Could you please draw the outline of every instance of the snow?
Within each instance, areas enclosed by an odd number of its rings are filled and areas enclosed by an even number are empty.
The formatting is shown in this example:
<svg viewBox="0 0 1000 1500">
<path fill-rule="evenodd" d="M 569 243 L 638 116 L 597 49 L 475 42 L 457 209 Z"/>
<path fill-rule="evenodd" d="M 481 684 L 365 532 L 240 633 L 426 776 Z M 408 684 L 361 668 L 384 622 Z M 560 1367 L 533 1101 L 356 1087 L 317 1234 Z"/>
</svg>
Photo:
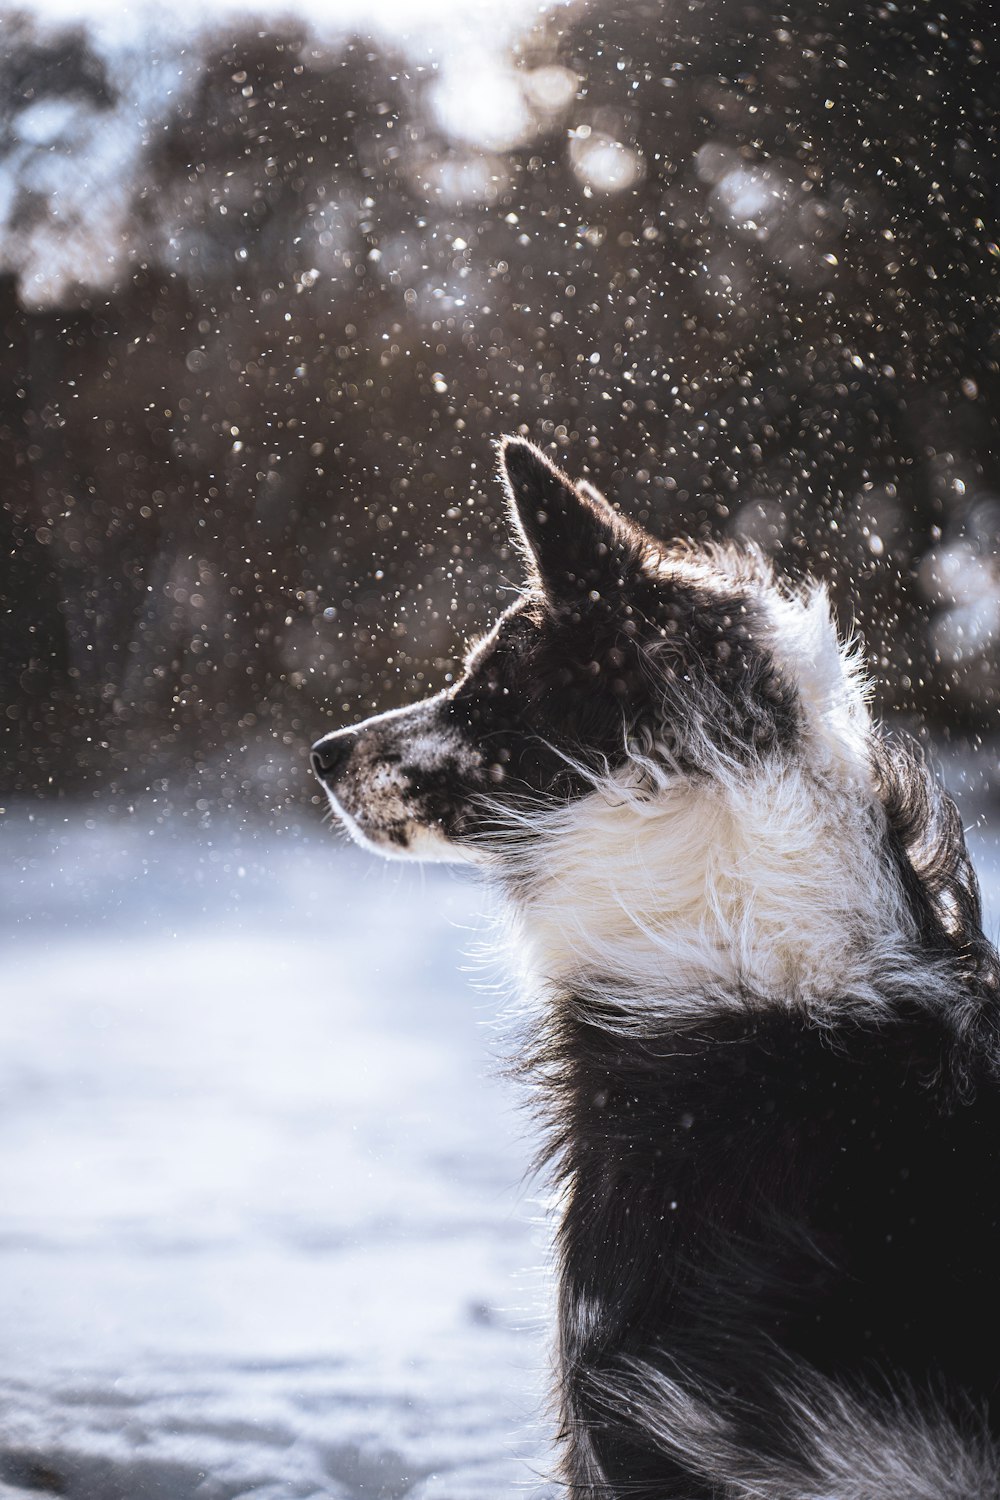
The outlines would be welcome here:
<svg viewBox="0 0 1000 1500">
<path fill-rule="evenodd" d="M 278 829 L 154 819 L 140 809 L 129 821 L 52 807 L 8 814 L 0 827 L 0 917 L 6 975 L 0 1019 L 0 1500 L 54 1491 L 76 1500 L 287 1500 L 291 1497 L 438 1500 L 553 1494 L 545 1395 L 550 1288 L 541 1206 L 528 1176 L 532 1129 L 496 1068 L 504 1035 L 500 1000 L 465 971 L 481 925 L 482 894 L 453 871 L 383 864 L 341 845 L 317 822 Z M 997 838 L 983 824 L 970 831 L 994 924 L 1000 908 Z M 975 816 L 975 776 L 953 769 L 968 786 L 969 820 Z"/>
<path fill-rule="evenodd" d="M 92 1500 L 144 1497 L 351 1496 L 466 1500 L 512 1492 L 545 1493 L 534 1477 L 548 1466 L 542 1409 L 546 1367 L 545 1242 L 525 1179 L 531 1141 L 508 1087 L 496 1078 L 495 999 L 476 990 L 461 971 L 481 897 L 447 871 L 385 866 L 337 844 L 321 826 L 310 836 L 164 830 L 73 816 L 7 820 L 2 882 L 6 998 L 0 1014 L 0 1329 L 0 1481 Z"/>
</svg>

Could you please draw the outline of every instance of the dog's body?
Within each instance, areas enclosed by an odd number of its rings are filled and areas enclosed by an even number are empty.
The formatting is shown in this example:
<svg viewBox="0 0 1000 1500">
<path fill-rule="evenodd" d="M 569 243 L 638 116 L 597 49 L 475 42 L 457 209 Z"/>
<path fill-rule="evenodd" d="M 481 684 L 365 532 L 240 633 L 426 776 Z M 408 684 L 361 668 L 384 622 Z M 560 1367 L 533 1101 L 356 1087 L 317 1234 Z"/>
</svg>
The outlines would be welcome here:
<svg viewBox="0 0 1000 1500">
<path fill-rule="evenodd" d="M 513 913 L 516 950 L 541 1015 L 527 1065 L 537 1079 L 561 1185 L 558 1378 L 566 1481 L 573 1495 L 599 1500 L 980 1500 L 1000 1496 L 1000 1183 L 1000 966 L 981 930 L 978 891 L 955 809 L 915 759 L 874 733 L 855 663 L 839 644 L 823 592 L 784 591 L 756 557 L 658 544 L 585 486 L 575 487 L 526 442 L 505 445 L 504 470 L 530 583 L 445 694 L 320 740 L 313 759 L 338 812 L 359 839 L 385 852 L 475 859 L 502 885 Z"/>
</svg>

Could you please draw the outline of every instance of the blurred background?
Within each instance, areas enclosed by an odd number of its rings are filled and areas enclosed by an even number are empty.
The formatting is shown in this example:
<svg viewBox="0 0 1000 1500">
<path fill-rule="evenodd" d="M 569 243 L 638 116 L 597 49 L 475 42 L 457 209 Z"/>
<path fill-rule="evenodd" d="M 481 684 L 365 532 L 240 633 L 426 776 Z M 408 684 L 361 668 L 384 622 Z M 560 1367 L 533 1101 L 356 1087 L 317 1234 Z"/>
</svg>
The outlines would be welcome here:
<svg viewBox="0 0 1000 1500">
<path fill-rule="evenodd" d="M 624 0 L 554 6 L 381 3 L 364 9 L 130 11 L 114 4 L 86 20 L 46 11 L 5 12 L 0 90 L 0 415 L 4 627 L 0 687 L 8 736 L 0 772 L 8 792 L 119 799 L 155 786 L 183 805 L 255 800 L 274 808 L 312 794 L 304 752 L 318 732 L 445 683 L 469 631 L 487 622 L 509 580 L 491 443 L 504 431 L 528 433 L 657 532 L 753 536 L 794 573 L 807 568 L 830 578 L 844 621 L 861 627 L 877 677 L 879 707 L 966 741 L 996 724 L 1000 686 L 997 134 L 1000 59 L 982 8 L 968 0 L 925 6 L 811 0 L 780 11 L 745 0 Z"/>
<path fill-rule="evenodd" d="M 6 994 L 0 1022 L 0 1498 L 47 1491 L 86 1500 L 347 1496 L 471 1500 L 517 1489 L 546 1494 L 544 1203 L 522 1185 L 532 1144 L 491 1070 L 500 1000 L 461 973 L 481 898 L 449 874 L 384 868 L 331 840 L 307 768 L 308 745 L 324 731 L 441 687 L 516 583 L 494 471 L 494 439 L 519 430 L 658 533 L 752 538 L 794 576 L 809 570 L 829 580 L 842 622 L 863 635 L 880 714 L 923 737 L 959 795 L 994 916 L 1000 907 L 991 814 L 1000 780 L 1000 224 L 1000 43 L 978 0 L 910 4 L 873 0 L 583 0 L 540 7 L 534 0 L 297 0 L 162 7 L 38 0 L 0 10 L 0 914 Z"/>
</svg>

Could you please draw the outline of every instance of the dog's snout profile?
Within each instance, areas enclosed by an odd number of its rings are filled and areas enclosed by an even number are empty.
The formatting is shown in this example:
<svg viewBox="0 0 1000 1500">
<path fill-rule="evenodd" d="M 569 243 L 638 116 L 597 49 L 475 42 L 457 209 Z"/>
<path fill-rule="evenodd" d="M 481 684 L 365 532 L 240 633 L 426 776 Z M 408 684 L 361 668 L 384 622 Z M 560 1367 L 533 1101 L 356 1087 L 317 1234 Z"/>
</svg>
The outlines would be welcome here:
<svg viewBox="0 0 1000 1500">
<path fill-rule="evenodd" d="M 322 781 L 333 781 L 351 753 L 352 741 L 350 737 L 338 734 L 319 740 L 312 748 L 310 757 L 312 768 L 316 776 Z"/>
</svg>

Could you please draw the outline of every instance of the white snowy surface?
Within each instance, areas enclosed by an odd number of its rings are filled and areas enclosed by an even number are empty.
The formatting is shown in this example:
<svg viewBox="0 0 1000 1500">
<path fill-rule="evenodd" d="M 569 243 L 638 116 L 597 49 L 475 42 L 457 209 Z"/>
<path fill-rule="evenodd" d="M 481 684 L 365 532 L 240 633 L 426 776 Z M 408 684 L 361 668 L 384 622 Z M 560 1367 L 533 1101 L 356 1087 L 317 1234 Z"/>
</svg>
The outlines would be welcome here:
<svg viewBox="0 0 1000 1500">
<path fill-rule="evenodd" d="M 49 810 L 0 819 L 0 937 L 4 946 L 0 1049 L 0 1500 L 53 1491 L 76 1500 L 296 1500 L 468 1500 L 551 1493 L 544 1400 L 549 1315 L 545 1239 L 527 1172 L 532 1129 L 497 1070 L 499 1004 L 464 973 L 482 896 L 450 871 L 386 865 L 338 845 L 321 826 L 273 832 L 102 821 L 81 809 Z M 971 833 L 995 930 L 1000 894 L 995 831 L 981 825 Z"/>
<path fill-rule="evenodd" d="M 451 872 L 387 865 L 341 846 L 320 826 L 302 836 L 151 829 L 134 822 L 85 826 L 86 811 L 67 814 L 7 818 L 0 834 L 3 965 L 0 1049 L 0 1482 L 92 1500 L 257 1496 L 461 1500 L 545 1491 L 546 1241 L 527 1179 L 531 1130 L 497 1071 L 496 1002 L 461 971 L 482 896 Z"/>
</svg>

